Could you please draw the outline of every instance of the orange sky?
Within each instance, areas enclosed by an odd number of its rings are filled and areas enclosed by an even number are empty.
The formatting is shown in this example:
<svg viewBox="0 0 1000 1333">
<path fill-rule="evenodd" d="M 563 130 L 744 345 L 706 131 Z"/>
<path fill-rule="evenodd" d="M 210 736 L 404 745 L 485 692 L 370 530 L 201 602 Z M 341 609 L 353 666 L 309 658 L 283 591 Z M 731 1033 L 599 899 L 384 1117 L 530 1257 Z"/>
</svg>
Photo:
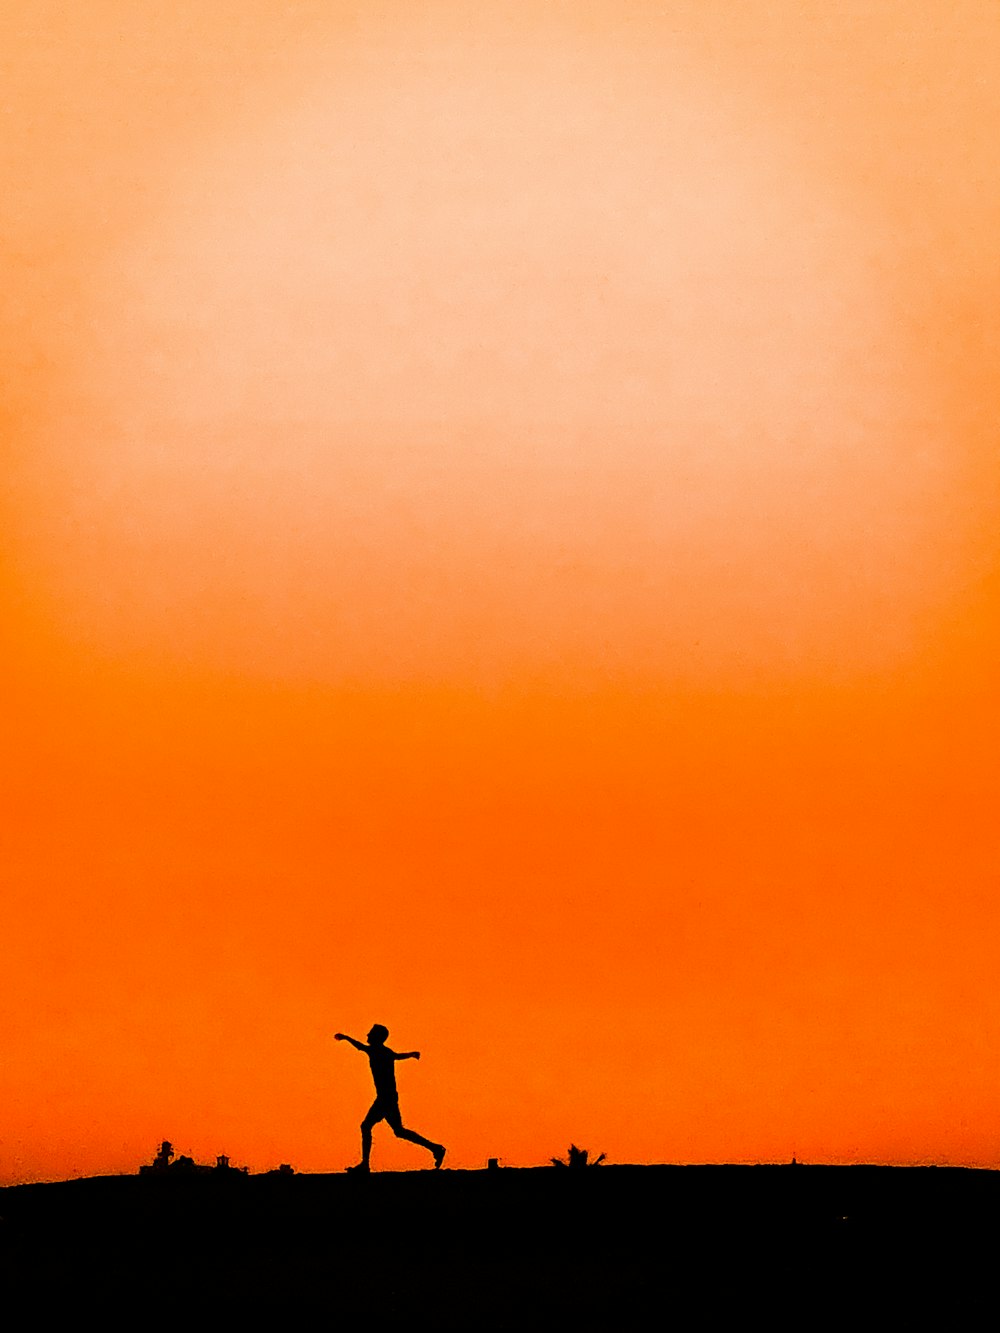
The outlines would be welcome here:
<svg viewBox="0 0 1000 1333">
<path fill-rule="evenodd" d="M 0 18 L 4 224 L 2 557 L 5 724 L 0 1182 L 133 1170 L 165 1136 L 194 1157 L 332 1171 L 351 1162 L 370 1087 L 363 1060 L 330 1039 L 384 1021 L 396 1046 L 425 1053 L 400 1071 L 405 1119 L 448 1145 L 454 1166 L 542 1162 L 573 1140 L 618 1161 L 778 1160 L 997 1163 L 1000 1114 L 997 819 L 1000 497 L 994 406 L 1000 311 L 1000 18 L 992 2 L 568 1 L 43 3 L 12 2 Z M 382 1127 L 376 1165 L 425 1165 Z"/>
</svg>

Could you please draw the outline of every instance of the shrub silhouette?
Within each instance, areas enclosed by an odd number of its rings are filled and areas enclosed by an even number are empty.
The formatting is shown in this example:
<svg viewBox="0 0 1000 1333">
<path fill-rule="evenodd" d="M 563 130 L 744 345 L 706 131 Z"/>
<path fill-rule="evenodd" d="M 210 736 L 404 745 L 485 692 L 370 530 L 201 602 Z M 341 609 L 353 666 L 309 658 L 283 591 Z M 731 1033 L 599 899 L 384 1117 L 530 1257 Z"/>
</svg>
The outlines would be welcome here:
<svg viewBox="0 0 1000 1333">
<path fill-rule="evenodd" d="M 598 1166 L 606 1159 L 606 1154 L 602 1153 L 594 1160 L 590 1162 L 588 1150 L 578 1148 L 575 1144 L 571 1144 L 566 1159 L 554 1157 L 551 1160 L 552 1165 L 558 1167 L 581 1168 Z"/>
</svg>

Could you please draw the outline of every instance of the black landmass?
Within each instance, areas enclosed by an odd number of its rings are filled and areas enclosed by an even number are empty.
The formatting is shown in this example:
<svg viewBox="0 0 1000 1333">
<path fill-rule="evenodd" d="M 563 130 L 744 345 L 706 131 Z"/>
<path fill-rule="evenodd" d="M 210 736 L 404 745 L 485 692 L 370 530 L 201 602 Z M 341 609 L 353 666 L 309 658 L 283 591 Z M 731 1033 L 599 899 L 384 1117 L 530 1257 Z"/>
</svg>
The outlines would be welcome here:
<svg viewBox="0 0 1000 1333">
<path fill-rule="evenodd" d="M 294 1328 L 314 1318 L 370 1327 L 456 1329 L 673 1328 L 974 1327 L 994 1324 L 1000 1219 L 1000 1173 L 975 1169 L 787 1166 L 609 1166 L 574 1172 L 552 1168 L 325 1175 L 224 1172 L 110 1177 L 0 1189 L 0 1276 L 6 1309 L 27 1309 L 34 1325 L 95 1312 L 107 1328 L 119 1321 L 137 1328 L 159 1317 L 182 1318 L 191 1326 L 269 1319 Z"/>
</svg>

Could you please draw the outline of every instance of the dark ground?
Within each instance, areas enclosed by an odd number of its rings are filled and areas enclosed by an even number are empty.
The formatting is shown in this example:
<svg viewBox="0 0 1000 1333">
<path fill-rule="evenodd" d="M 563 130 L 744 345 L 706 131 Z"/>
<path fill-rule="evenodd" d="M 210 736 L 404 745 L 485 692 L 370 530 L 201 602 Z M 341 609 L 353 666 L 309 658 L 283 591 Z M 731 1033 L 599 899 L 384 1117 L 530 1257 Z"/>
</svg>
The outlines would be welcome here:
<svg viewBox="0 0 1000 1333">
<path fill-rule="evenodd" d="M 307 1327 L 314 1319 L 375 1327 L 417 1326 L 445 1329 L 680 1328 L 990 1328 L 995 1326 L 1000 1245 L 1000 1173 L 946 1168 L 820 1167 L 603 1167 L 596 1168 L 378 1173 L 366 1178 L 315 1175 L 246 1177 L 238 1173 L 103 1178 L 0 1189 L 0 1276 L 4 1310 L 22 1312 L 14 1327 L 48 1326 L 52 1319 L 96 1314 L 103 1324 L 140 1328 L 163 1321 L 230 1327 L 250 1316 L 282 1328 Z"/>
</svg>

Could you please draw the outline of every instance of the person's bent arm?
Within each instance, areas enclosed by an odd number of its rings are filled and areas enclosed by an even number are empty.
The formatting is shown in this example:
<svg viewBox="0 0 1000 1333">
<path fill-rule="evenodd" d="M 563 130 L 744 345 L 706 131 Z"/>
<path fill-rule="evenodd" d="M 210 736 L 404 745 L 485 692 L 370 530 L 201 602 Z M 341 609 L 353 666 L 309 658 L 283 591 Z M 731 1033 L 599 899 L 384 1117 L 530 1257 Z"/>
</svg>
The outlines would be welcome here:
<svg viewBox="0 0 1000 1333">
<path fill-rule="evenodd" d="M 395 1059 L 399 1060 L 410 1059 L 420 1059 L 420 1051 L 411 1051 L 413 1052 L 399 1053 L 395 1053 Z"/>
<path fill-rule="evenodd" d="M 335 1040 L 340 1041 L 346 1041 L 360 1051 L 367 1053 L 369 1048 L 363 1043 L 345 1034 L 339 1033 L 335 1033 Z"/>
</svg>

